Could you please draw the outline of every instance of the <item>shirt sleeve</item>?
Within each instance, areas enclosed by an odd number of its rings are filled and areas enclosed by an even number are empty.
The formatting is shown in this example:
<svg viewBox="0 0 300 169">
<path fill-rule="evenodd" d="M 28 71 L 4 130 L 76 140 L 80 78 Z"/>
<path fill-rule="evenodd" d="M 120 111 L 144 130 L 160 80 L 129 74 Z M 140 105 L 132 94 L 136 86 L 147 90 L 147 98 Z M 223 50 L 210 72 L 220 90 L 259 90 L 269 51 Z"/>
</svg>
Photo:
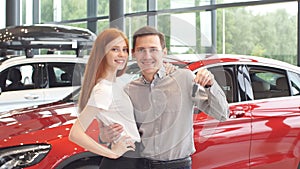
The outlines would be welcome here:
<svg viewBox="0 0 300 169">
<path fill-rule="evenodd" d="M 207 114 L 220 121 L 225 121 L 229 116 L 229 110 L 228 105 L 225 94 L 224 93 L 221 88 L 215 80 L 214 83 L 211 87 L 207 88 L 202 87 L 199 84 L 195 93 L 195 97 L 193 99 L 196 104 L 197 107 L 201 110 Z"/>
<path fill-rule="evenodd" d="M 104 110 L 108 110 L 112 102 L 112 86 L 104 84 L 105 83 L 99 83 L 95 85 L 92 91 L 89 99 L 87 105 L 99 108 Z"/>
<path fill-rule="evenodd" d="M 86 106 L 79 115 L 78 118 L 78 120 L 83 129 L 86 131 L 87 129 L 94 119 L 96 119 L 96 116 L 98 112 L 98 109 L 96 107 L 90 106 Z"/>
</svg>

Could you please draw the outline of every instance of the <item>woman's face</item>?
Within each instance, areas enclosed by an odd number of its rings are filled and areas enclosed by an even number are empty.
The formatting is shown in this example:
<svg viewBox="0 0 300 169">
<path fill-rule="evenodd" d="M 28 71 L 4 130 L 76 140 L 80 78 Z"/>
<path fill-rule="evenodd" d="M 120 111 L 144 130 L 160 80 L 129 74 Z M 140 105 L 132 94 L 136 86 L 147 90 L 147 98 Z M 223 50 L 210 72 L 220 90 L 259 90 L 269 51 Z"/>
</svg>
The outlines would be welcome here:
<svg viewBox="0 0 300 169">
<path fill-rule="evenodd" d="M 107 45 L 105 49 L 106 51 L 106 58 L 109 69 L 110 68 L 114 70 L 121 70 L 125 67 L 128 57 L 128 50 L 129 50 L 125 40 L 120 36 L 121 37 L 119 37 L 112 41 Z"/>
</svg>

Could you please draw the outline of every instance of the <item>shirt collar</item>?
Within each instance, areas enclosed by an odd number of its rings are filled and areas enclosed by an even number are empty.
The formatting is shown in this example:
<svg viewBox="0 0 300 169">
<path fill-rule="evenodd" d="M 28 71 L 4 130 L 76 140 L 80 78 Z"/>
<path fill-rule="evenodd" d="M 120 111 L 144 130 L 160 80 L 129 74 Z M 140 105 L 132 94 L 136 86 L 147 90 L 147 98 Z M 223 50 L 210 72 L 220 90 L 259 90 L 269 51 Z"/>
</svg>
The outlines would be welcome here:
<svg viewBox="0 0 300 169">
<path fill-rule="evenodd" d="M 161 80 L 165 75 L 166 77 L 166 70 L 164 66 L 162 66 L 157 73 L 157 75 Z"/>
<path fill-rule="evenodd" d="M 165 77 L 166 75 L 166 70 L 164 66 L 162 66 L 154 76 L 154 79 L 153 80 L 157 79 L 155 78 L 160 78 L 161 79 Z M 147 81 L 144 77 L 142 74 L 141 79 L 144 84 L 149 84 L 152 82 Z"/>
</svg>

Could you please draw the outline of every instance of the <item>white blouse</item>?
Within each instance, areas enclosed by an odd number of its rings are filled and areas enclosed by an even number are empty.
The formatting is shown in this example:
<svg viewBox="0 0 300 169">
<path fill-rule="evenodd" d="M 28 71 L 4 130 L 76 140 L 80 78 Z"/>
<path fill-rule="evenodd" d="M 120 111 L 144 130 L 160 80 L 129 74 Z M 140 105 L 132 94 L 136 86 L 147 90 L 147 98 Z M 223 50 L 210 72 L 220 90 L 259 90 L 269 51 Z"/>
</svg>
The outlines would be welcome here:
<svg viewBox="0 0 300 169">
<path fill-rule="evenodd" d="M 124 129 L 123 135 L 127 134 L 129 136 L 135 141 L 140 142 L 140 136 L 137 127 L 136 122 L 134 117 L 133 106 L 129 97 L 124 91 L 122 85 L 119 83 L 113 82 L 103 79 L 96 84 L 93 89 L 87 105 L 92 106 L 99 108 L 99 113 L 97 114 L 97 118 L 102 121 L 105 125 L 109 125 L 115 123 L 121 124 Z"/>
</svg>

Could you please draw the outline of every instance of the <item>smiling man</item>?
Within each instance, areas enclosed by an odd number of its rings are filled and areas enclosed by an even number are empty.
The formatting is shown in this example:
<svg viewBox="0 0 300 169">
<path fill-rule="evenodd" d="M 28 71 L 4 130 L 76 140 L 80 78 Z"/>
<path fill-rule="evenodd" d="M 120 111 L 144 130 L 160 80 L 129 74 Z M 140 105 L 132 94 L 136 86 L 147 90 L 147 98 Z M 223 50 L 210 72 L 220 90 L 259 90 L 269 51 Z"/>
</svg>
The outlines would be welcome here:
<svg viewBox="0 0 300 169">
<path fill-rule="evenodd" d="M 145 79 L 149 82 L 153 80 L 155 74 L 157 73 L 158 69 L 162 67 L 162 57 L 167 54 L 167 51 L 165 47 L 161 45 L 160 38 L 158 35 L 150 35 L 146 36 L 136 37 L 134 41 L 134 45 L 133 52 L 134 56 L 137 60 L 138 65 L 142 71 L 142 73 Z"/>
<path fill-rule="evenodd" d="M 151 27 L 145 26 L 134 33 L 133 40 L 133 47 L 132 52 L 142 72 L 142 77 L 128 84 L 125 89 L 133 104 L 136 121 L 141 135 L 142 142 L 139 146 L 141 156 L 137 169 L 148 168 L 191 169 L 191 156 L 195 151 L 193 136 L 193 109 L 195 105 L 206 113 L 221 121 L 227 120 L 229 111 L 225 95 L 215 80 L 213 75 L 206 69 L 200 69 L 196 76 L 189 70 L 185 69 L 177 69 L 172 73 L 167 75 L 165 70 L 162 65 L 164 56 L 168 54 L 165 44 L 165 38 L 163 34 Z"/>
</svg>

